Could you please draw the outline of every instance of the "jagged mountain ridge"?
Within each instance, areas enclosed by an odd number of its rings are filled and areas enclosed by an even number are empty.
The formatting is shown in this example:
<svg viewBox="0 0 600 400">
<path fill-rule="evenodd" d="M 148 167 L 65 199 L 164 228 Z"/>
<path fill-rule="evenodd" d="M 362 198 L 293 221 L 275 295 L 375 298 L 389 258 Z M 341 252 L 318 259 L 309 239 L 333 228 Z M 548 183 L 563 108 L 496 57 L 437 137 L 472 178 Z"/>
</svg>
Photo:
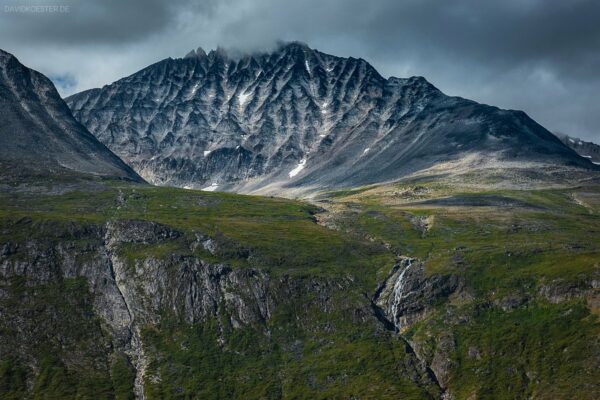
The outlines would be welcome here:
<svg viewBox="0 0 600 400">
<path fill-rule="evenodd" d="M 295 188 L 346 187 L 394 180 L 443 162 L 466 160 L 473 166 L 501 162 L 569 165 L 592 168 L 592 164 L 581 158 L 523 112 L 503 110 L 460 98 L 446 96 L 422 77 L 385 79 L 363 59 L 335 57 L 294 42 L 281 45 L 276 51 L 234 58 L 221 48 L 206 54 L 201 48 L 180 59 L 166 59 L 105 87 L 76 94 L 66 99 L 75 117 L 105 144 L 125 160 L 142 176 L 152 183 L 244 192 L 269 191 L 279 192 Z"/>
<path fill-rule="evenodd" d="M 563 134 L 556 133 L 557 137 L 562 140 L 563 143 L 575 151 L 581 156 L 588 159 L 595 164 L 600 166 L 600 145 L 596 144 L 596 143 L 584 141 L 578 138 Z"/>
<path fill-rule="evenodd" d="M 0 165 L 2 165 L 2 178 L 9 181 L 16 177 L 33 174 L 44 176 L 71 174 L 84 174 L 139 181 L 143 181 L 136 173 L 74 119 L 68 107 L 59 95 L 51 81 L 43 75 L 22 65 L 13 55 L 0 50 L 0 106 L 2 117 L 2 124 L 0 128 Z"/>
</svg>

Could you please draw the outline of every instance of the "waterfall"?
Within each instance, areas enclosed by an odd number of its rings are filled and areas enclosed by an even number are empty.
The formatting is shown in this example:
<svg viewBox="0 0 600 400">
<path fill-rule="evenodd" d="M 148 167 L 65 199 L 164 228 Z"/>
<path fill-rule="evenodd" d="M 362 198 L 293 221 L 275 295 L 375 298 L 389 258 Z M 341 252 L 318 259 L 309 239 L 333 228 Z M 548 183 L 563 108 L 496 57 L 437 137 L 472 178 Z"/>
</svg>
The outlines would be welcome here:
<svg viewBox="0 0 600 400">
<path fill-rule="evenodd" d="M 397 317 L 398 308 L 403 296 L 404 283 L 404 278 L 405 274 L 412 264 L 412 260 L 407 260 L 408 263 L 404 269 L 400 273 L 398 277 L 395 282 L 393 289 L 393 302 L 391 308 L 391 315 L 392 321 L 395 327 L 396 332 L 400 332 L 399 331 L 401 327 L 398 316 Z"/>
</svg>

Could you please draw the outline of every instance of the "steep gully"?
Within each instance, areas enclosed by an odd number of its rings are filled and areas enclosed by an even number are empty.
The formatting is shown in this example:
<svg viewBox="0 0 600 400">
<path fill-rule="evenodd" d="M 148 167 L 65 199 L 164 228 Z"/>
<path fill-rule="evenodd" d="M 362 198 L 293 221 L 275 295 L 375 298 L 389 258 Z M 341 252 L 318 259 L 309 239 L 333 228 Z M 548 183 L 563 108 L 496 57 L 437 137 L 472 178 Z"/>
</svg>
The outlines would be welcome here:
<svg viewBox="0 0 600 400">
<path fill-rule="evenodd" d="M 402 302 L 411 295 L 411 291 L 421 283 L 424 287 L 426 279 L 423 274 L 423 266 L 419 260 L 394 252 L 397 261 L 387 276 L 379 285 L 372 296 L 365 291 L 364 297 L 369 301 L 373 314 L 386 330 L 393 332 L 399 340 L 404 343 L 409 353 L 417 359 L 429 378 L 440 390 L 442 399 L 451 398 L 445 387 L 438 378 L 435 372 L 415 349 L 412 343 L 402 335 L 403 328 L 420 319 L 428 312 L 427 304 L 422 304 L 422 311 L 413 316 L 404 317 L 403 312 Z M 315 222 L 329 229 L 339 229 L 336 225 L 331 223 L 333 210 L 327 209 L 326 204 L 319 203 L 322 212 L 315 216 Z M 448 290 L 442 290 L 443 295 L 448 295 L 459 288 L 458 281 L 450 282 Z M 391 251 L 393 247 L 388 243 L 379 239 L 382 245 Z M 364 240 L 374 240 L 371 236 L 366 235 Z M 421 282 L 414 282 L 415 273 Z M 413 277 L 413 282 L 407 282 Z M 403 321 L 403 317 L 409 321 Z"/>
</svg>

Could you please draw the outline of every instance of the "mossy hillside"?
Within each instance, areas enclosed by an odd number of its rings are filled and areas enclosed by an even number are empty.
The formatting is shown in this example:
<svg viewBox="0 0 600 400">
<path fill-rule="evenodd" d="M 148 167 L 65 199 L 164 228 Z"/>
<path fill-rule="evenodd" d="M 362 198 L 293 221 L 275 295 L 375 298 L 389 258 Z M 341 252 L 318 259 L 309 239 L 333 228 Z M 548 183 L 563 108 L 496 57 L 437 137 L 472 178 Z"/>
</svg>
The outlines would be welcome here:
<svg viewBox="0 0 600 400">
<path fill-rule="evenodd" d="M 144 339 L 157 358 L 152 362 L 146 387 L 147 398 L 204 398 L 208 399 L 229 398 L 302 399 L 352 398 L 396 398 L 421 399 L 434 398 L 440 391 L 434 384 L 419 386 L 408 377 L 415 374 L 409 366 L 410 354 L 405 342 L 380 327 L 377 321 L 367 315 L 359 324 L 353 310 L 365 308 L 360 299 L 362 295 L 353 291 L 336 293 L 330 312 L 325 312 L 312 304 L 312 299 L 299 299 L 279 305 L 276 312 L 266 324 L 234 330 L 227 326 L 227 321 L 210 320 L 203 324 L 192 326 L 165 319 L 158 327 L 148 329 L 144 334 Z M 160 381 L 151 379 L 153 375 L 161 376 Z"/>
<path fill-rule="evenodd" d="M 149 398 L 346 398 L 427 398 L 437 390 L 413 383 L 405 343 L 372 319 L 356 318 L 355 311 L 369 305 L 369 298 L 394 263 L 393 252 L 423 258 L 427 273 L 451 273 L 463 276 L 469 297 L 438 303 L 432 313 L 405 334 L 412 341 L 434 349 L 437 335 L 451 333 L 457 349 L 450 354 L 453 362 L 449 387 L 461 398 L 476 392 L 483 398 L 522 398 L 528 395 L 564 398 L 593 394 L 594 371 L 598 324 L 582 299 L 553 306 L 535 297 L 540 284 L 556 280 L 570 282 L 589 279 L 598 262 L 598 217 L 593 188 L 540 191 L 484 191 L 484 197 L 503 196 L 532 205 L 519 207 L 422 205 L 414 202 L 445 196 L 474 196 L 473 191 L 432 184 L 430 192 L 389 197 L 373 194 L 371 189 L 332 199 L 339 231 L 328 230 L 312 220 L 319 208 L 295 201 L 163 188 L 116 187 L 94 193 L 74 192 L 50 196 L 1 194 L 0 238 L 3 244 L 36 241 L 50 248 L 58 244 L 67 245 L 82 257 L 93 257 L 92 247 L 103 243 L 97 232 L 108 220 L 151 220 L 181 232 L 181 236 L 158 243 L 121 245 L 119 251 L 133 263 L 148 257 L 194 256 L 242 268 L 249 266 L 267 269 L 274 275 L 351 280 L 328 311 L 309 307 L 313 294 L 283 302 L 268 322 L 233 330 L 226 316 L 191 326 L 166 313 L 158 326 L 147 326 L 142 335 L 152 361 L 146 388 Z M 42 362 L 44 353 L 34 347 L 26 352 L 36 355 L 38 365 L 48 365 L 48 372 L 34 374 L 27 363 L 14 357 L 3 358 L 1 385 L 14 397 L 23 394 L 23 377 L 35 377 L 40 393 L 50 393 L 56 398 L 73 398 L 75 392 L 87 396 L 78 383 L 94 380 L 93 388 L 106 397 L 129 398 L 133 378 L 126 359 L 104 356 L 101 366 L 73 366 L 68 360 L 95 353 L 89 339 L 82 339 L 87 350 L 67 347 L 54 362 Z M 197 233 L 214 237 L 229 250 L 215 255 L 200 249 L 192 251 L 189 245 Z M 512 311 L 503 311 L 494 301 L 517 292 L 529 300 Z M 65 298 L 36 289 L 40 304 L 68 302 Z M 70 332 L 70 328 L 44 319 L 40 325 L 52 332 Z M 78 313 L 64 310 L 80 328 L 93 312 Z M 69 393 L 59 393 L 52 382 L 69 382 Z M 394 251 L 388 253 L 379 242 L 389 243 Z M 480 359 L 469 354 L 470 347 L 478 349 Z M 577 203 L 572 193 L 581 194 L 584 205 Z M 158 372 L 163 379 L 152 381 L 152 372 Z M 23 252 L 17 251 L 12 257 L 26 257 Z M 405 194 L 402 186 L 392 189 Z M 72 293 L 59 287 L 51 290 Z M 73 305 L 86 311 L 85 305 Z"/>
<path fill-rule="evenodd" d="M 58 195 L 3 195 L 0 233 L 3 244 L 8 244 L 10 258 L 15 261 L 34 262 L 31 244 L 41 253 L 53 256 L 59 246 L 76 255 L 76 265 L 88 261 L 104 243 L 104 224 L 109 221 L 126 220 L 147 220 L 167 226 L 183 235 L 162 242 L 149 244 L 130 243 L 119 246 L 117 252 L 130 260 L 133 266 L 138 260 L 176 256 L 196 257 L 239 267 L 253 266 L 269 270 L 273 276 L 294 275 L 299 279 L 328 278 L 352 282 L 350 293 L 343 293 L 337 304 L 357 304 L 365 301 L 364 293 L 375 285 L 371 270 L 391 266 L 395 258 L 381 246 L 362 242 L 342 232 L 332 232 L 316 224 L 313 217 L 316 207 L 295 201 L 155 188 L 144 189 L 128 187 L 94 193 L 74 192 Z M 224 371 L 239 371 L 240 364 L 260 372 L 261 365 L 275 375 L 285 365 L 276 362 L 278 357 L 292 357 L 286 352 L 281 352 L 279 342 L 304 328 L 290 316 L 303 312 L 303 326 L 313 324 L 311 341 L 315 352 L 321 353 L 318 330 L 329 330 L 328 355 L 319 356 L 323 362 L 334 356 L 346 363 L 355 383 L 352 390 L 364 390 L 367 378 L 380 383 L 376 393 L 423 393 L 414 382 L 401 378 L 404 383 L 397 384 L 398 374 L 370 366 L 369 376 L 362 376 L 352 364 L 356 354 L 362 354 L 365 363 L 375 362 L 368 357 L 379 347 L 369 339 L 375 326 L 357 331 L 338 310 L 336 316 L 341 321 L 336 323 L 317 308 L 306 310 L 304 306 L 314 294 L 306 293 L 306 300 L 299 299 L 273 318 L 269 328 L 253 327 L 236 330 L 229 327 L 226 339 L 238 350 L 223 353 L 215 340 L 208 349 L 196 335 L 190 338 L 191 347 L 200 346 L 201 353 L 190 355 L 180 347 L 181 355 L 174 348 L 162 353 L 159 343 L 169 343 L 178 330 L 196 332 L 199 326 L 183 326 L 167 313 L 165 320 L 174 322 L 160 325 L 155 330 L 157 368 L 167 377 L 173 377 L 173 386 L 154 388 L 157 398 L 164 398 L 179 381 L 190 397 L 194 393 L 226 393 L 233 383 L 245 389 L 236 392 L 241 399 L 253 394 L 258 398 L 275 390 L 299 394 L 315 374 L 311 365 L 296 361 L 296 368 L 303 372 L 290 372 L 293 379 L 285 389 L 275 380 L 252 386 L 250 381 L 243 386 L 231 379 L 223 380 Z M 57 350 L 57 343 L 49 347 L 54 358 L 48 360 L 37 347 L 24 350 L 41 369 L 35 371 L 19 360 L 2 366 L 7 392 L 21 398 L 25 390 L 21 377 L 38 382 L 34 394 L 27 390 L 26 397 L 38 393 L 56 398 L 87 398 L 78 383 L 94 381 L 87 386 L 101 398 L 130 398 L 132 394 L 132 378 L 129 361 L 111 353 L 106 342 L 101 341 L 104 360 L 100 366 L 73 365 L 65 360 L 78 359 L 78 350 Z M 189 243 L 199 233 L 216 238 L 220 245 L 230 245 L 234 250 L 241 246 L 249 250 L 250 259 L 221 253 L 214 255 L 202 250 L 191 251 Z M 100 326 L 88 326 L 77 313 L 64 308 L 60 316 L 96 335 L 103 331 Z M 37 321 L 50 332 L 69 337 L 78 331 L 34 317 L 31 322 Z M 316 378 L 320 386 L 336 373 L 335 362 L 319 368 Z M 166 363 L 171 358 L 189 361 L 220 376 L 214 380 L 195 369 L 188 371 L 189 364 Z M 84 316 L 93 316 L 89 293 L 77 294 L 57 287 L 53 289 L 85 300 Z M 32 288 L 42 309 L 52 302 L 43 290 L 38 286 Z M 347 382 L 337 381 L 329 390 L 330 394 L 343 395 Z M 200 327 L 204 335 L 213 338 L 219 333 L 210 322 Z M 264 329 L 278 330 L 277 340 L 269 339 Z M 207 363 L 206 354 L 218 355 L 219 363 Z M 388 346 L 380 349 L 391 363 L 393 357 L 387 353 Z M 265 372 L 253 377 L 255 383 L 263 380 Z M 88 342 L 86 351 L 101 351 Z M 243 350 L 255 347 L 263 349 L 259 353 Z M 215 391 L 197 388 L 198 383 Z M 10 294 L 9 299 L 19 298 L 16 294 Z M 398 341 L 388 336 L 385 341 Z M 346 308 L 349 316 L 354 310 Z M 179 372 L 172 376 L 172 368 Z"/>
<path fill-rule="evenodd" d="M 92 299 L 84 279 L 66 279 L 41 285 L 31 285 L 21 278 L 14 278 L 7 282 L 3 281 L 0 288 L 4 294 L 0 300 L 0 335 L 2 339 L 0 346 L 0 396 L 7 399 L 48 398 L 112 399 L 117 391 L 107 369 L 110 344 L 102 332 L 101 322 L 92 310 Z"/>
<path fill-rule="evenodd" d="M 319 274 L 354 274 L 360 279 L 371 279 L 373 269 L 388 268 L 393 262 L 393 255 L 380 245 L 365 242 L 343 233 L 329 230 L 315 223 L 313 215 L 320 210 L 309 204 L 290 200 L 219 193 L 211 193 L 169 188 L 143 187 L 122 187 L 91 194 L 86 192 L 71 192 L 60 195 L 3 195 L 0 216 L 4 222 L 5 240 L 26 240 L 31 238 L 48 239 L 39 225 L 54 224 L 52 229 L 68 231 L 71 225 L 101 225 L 110 220 L 145 220 L 162 224 L 183 234 L 182 238 L 157 245 L 123 245 L 122 254 L 132 260 L 145 256 L 160 257 L 175 254 L 206 257 L 209 261 L 226 262 L 235 266 L 251 266 L 270 270 L 274 273 Z M 223 248 L 217 256 L 208 254 L 200 248 L 194 253 L 189 248 L 189 243 L 195 239 L 195 233 L 218 239 Z M 16 224 L 24 220 L 28 223 L 17 229 Z M 237 254 L 240 246 L 244 251 L 244 257 Z M 55 234 L 56 240 L 65 240 Z"/>
<path fill-rule="evenodd" d="M 535 398 L 547 399 L 568 398 L 595 399 L 600 388 L 592 383 L 597 381 L 600 347 L 597 338 L 600 327 L 599 317 L 591 313 L 583 301 L 575 300 L 556 305 L 541 301 L 507 312 L 500 308 L 480 303 L 460 306 L 416 324 L 405 334 L 409 340 L 429 349 L 422 352 L 433 354 L 436 345 L 432 339 L 451 331 L 455 350 L 449 354 L 453 367 L 449 386 L 457 398 L 467 398 L 474 395 L 482 399 L 496 399 Z M 467 321 L 456 316 L 471 315 Z"/>
<path fill-rule="evenodd" d="M 423 205 L 423 200 L 467 196 L 473 201 L 474 193 L 438 186 L 417 201 L 412 199 L 395 203 L 388 193 L 404 192 L 402 187 L 384 192 L 369 193 L 336 200 L 335 205 L 339 211 L 336 223 L 346 229 L 355 231 L 389 244 L 395 252 L 425 260 L 426 273 L 452 273 L 464 276 L 469 287 L 479 294 L 494 292 L 498 294 L 516 289 L 527 288 L 533 290 L 545 282 L 556 280 L 575 282 L 588 278 L 600 268 L 600 215 L 597 211 L 599 202 L 587 202 L 584 207 L 573 199 L 578 193 L 572 189 L 527 191 L 483 191 L 476 195 L 485 198 L 497 197 L 522 202 L 522 206 L 453 206 L 437 205 L 433 202 Z"/>
</svg>

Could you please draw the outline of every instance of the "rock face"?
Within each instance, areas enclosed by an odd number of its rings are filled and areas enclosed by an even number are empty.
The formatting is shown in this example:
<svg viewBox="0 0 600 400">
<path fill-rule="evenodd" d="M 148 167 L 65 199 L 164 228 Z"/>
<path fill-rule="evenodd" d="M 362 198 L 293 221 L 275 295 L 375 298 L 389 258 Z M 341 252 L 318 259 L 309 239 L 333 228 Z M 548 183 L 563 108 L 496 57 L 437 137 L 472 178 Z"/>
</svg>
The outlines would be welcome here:
<svg viewBox="0 0 600 400">
<path fill-rule="evenodd" d="M 241 192 L 273 192 L 359 185 L 392 180 L 443 162 L 467 160 L 469 165 L 483 166 L 501 163 L 516 165 L 536 163 L 594 168 L 592 164 L 565 146 L 554 136 L 521 112 L 504 110 L 456 97 L 447 97 L 422 77 L 385 79 L 363 59 L 334 57 L 298 43 L 287 43 L 272 52 L 233 57 L 221 49 L 206 54 L 201 48 L 182 59 L 166 59 L 105 87 L 81 92 L 66 99 L 75 117 L 101 141 L 133 167 L 139 174 L 152 183 Z"/>
<path fill-rule="evenodd" d="M 19 277 L 26 280 L 29 286 L 43 285 L 69 278 L 82 277 L 87 280 L 93 299 L 93 309 L 108 328 L 114 350 L 127 354 L 136 370 L 135 388 L 137 398 L 143 398 L 143 383 L 148 365 L 148 359 L 144 352 L 140 331 L 142 327 L 159 323 L 165 310 L 173 310 L 181 321 L 192 324 L 201 322 L 212 316 L 221 316 L 228 319 L 235 329 L 268 319 L 275 300 L 269 277 L 266 273 L 257 270 L 243 269 L 234 270 L 221 264 L 212 264 L 193 258 L 183 258 L 175 256 L 162 260 L 148 258 L 137 260 L 133 266 L 119 254 L 119 247 L 130 244 L 159 244 L 178 237 L 179 233 L 159 224 L 143 221 L 114 221 L 103 226 L 77 227 L 69 233 L 72 240 L 87 238 L 90 242 L 85 250 L 75 248 L 72 242 L 66 238 L 56 245 L 30 240 L 23 249 L 23 244 L 5 243 L 0 250 L 0 282 L 5 283 Z M 39 227 L 40 231 L 54 232 L 54 227 L 50 225 L 45 227 Z M 0 300 L 4 300 L 8 293 L 0 290 Z M 80 257 L 83 253 L 89 255 L 83 263 Z M 276 282 L 289 290 L 289 285 Z M 13 257 L 22 252 L 24 257 Z"/>
<path fill-rule="evenodd" d="M 348 316 L 355 324 L 362 324 L 383 332 L 383 328 L 372 314 L 368 303 L 340 305 L 334 298 L 345 298 L 352 290 L 353 279 L 344 277 L 274 276 L 266 271 L 254 268 L 235 268 L 219 263 L 213 263 L 194 257 L 171 254 L 161 257 L 147 256 L 127 257 L 127 250 L 132 246 L 159 246 L 184 239 L 181 232 L 154 222 L 138 220 L 114 220 L 101 225 L 71 224 L 66 227 L 50 221 L 34 227 L 43 239 L 37 238 L 5 242 L 0 247 L 0 329 L 14 326 L 18 331 L 23 320 L 10 314 L 19 311 L 28 312 L 24 305 L 15 306 L 14 282 L 24 282 L 35 294 L 32 298 L 42 298 L 44 292 L 39 288 L 56 286 L 70 280 L 83 278 L 90 296 L 78 295 L 87 301 L 88 316 L 97 324 L 86 328 L 86 335 L 96 335 L 93 343 L 86 344 L 94 350 L 96 355 L 88 356 L 89 351 L 79 351 L 76 356 L 66 356 L 64 362 L 70 368 L 76 368 L 91 357 L 96 369 L 105 368 L 102 364 L 115 355 L 124 354 L 135 374 L 133 388 L 136 398 L 144 398 L 149 385 L 162 379 L 156 365 L 172 354 L 159 352 L 145 341 L 144 329 L 158 335 L 163 318 L 170 318 L 168 326 L 180 324 L 200 330 L 216 325 L 217 343 L 211 343 L 217 354 L 232 336 L 232 331 L 248 332 L 250 328 L 258 330 L 265 340 L 269 340 L 273 324 L 269 321 L 278 313 L 305 327 L 308 332 L 318 329 L 333 330 L 332 322 L 328 321 L 322 328 L 318 328 L 319 312 L 325 316 L 341 307 L 349 307 Z M 40 350 L 36 347 L 44 333 L 19 331 L 19 350 L 15 350 L 9 342 L 0 343 L 0 353 L 27 358 L 27 363 L 38 369 Z M 437 390 L 425 367 L 412 353 L 408 352 L 399 361 L 413 381 Z M 60 343 L 67 343 L 73 333 L 63 330 L 58 321 L 71 320 L 80 325 L 79 314 L 64 315 L 46 305 L 37 307 L 48 310 L 52 335 L 58 335 Z M 15 222 L 18 226 L 25 226 L 33 222 L 26 219 Z M 211 239 L 202 235 L 200 243 L 207 243 Z M 277 329 L 285 329 L 286 325 L 280 322 Z M 43 324 L 41 318 L 36 317 L 35 322 Z M 199 244 L 191 241 L 190 248 Z"/>
<path fill-rule="evenodd" d="M 396 331 L 401 331 L 406 327 L 423 318 L 435 304 L 445 300 L 450 295 L 461 287 L 459 279 L 453 275 L 434 275 L 430 277 L 425 276 L 422 263 L 415 259 L 402 257 L 394 267 L 388 277 L 377 290 L 374 299 L 374 303 L 383 310 L 387 318 L 393 325 Z"/>
<path fill-rule="evenodd" d="M 142 180 L 133 170 L 101 143 L 80 124 L 73 117 L 68 107 L 60 97 L 52 83 L 43 75 L 24 66 L 12 55 L 0 50 L 0 111 L 2 118 L 0 129 L 0 162 L 3 178 L 13 174 L 22 176 L 26 172 L 44 175 L 67 173 L 81 173 L 107 177 L 118 178 L 141 182 Z"/>
<path fill-rule="evenodd" d="M 597 165 L 600 165 L 600 145 L 594 143 L 581 140 L 581 139 L 561 134 L 556 134 L 562 141 L 566 145 L 575 151 L 583 157 L 588 159 Z"/>
</svg>

